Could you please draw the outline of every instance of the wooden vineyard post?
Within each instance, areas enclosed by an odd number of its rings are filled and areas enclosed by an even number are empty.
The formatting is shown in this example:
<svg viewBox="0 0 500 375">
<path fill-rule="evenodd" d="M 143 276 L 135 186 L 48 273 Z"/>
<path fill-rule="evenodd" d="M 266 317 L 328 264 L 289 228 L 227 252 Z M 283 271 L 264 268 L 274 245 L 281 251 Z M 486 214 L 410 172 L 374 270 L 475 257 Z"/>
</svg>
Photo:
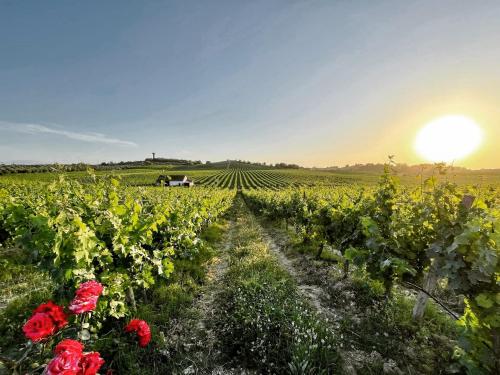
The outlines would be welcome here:
<svg viewBox="0 0 500 375">
<path fill-rule="evenodd" d="M 130 305 L 131 303 L 131 308 L 134 313 L 137 311 L 135 296 L 134 292 L 132 287 L 128 287 L 127 291 L 127 295 Z"/>
<path fill-rule="evenodd" d="M 429 270 L 424 279 L 423 288 L 427 293 L 421 291 L 418 294 L 415 305 L 413 309 L 413 313 L 412 316 L 414 320 L 420 320 L 423 316 L 427 302 L 429 298 L 428 292 L 430 295 L 434 290 L 437 284 L 438 279 L 438 275 L 434 265 L 431 265 Z"/>
</svg>

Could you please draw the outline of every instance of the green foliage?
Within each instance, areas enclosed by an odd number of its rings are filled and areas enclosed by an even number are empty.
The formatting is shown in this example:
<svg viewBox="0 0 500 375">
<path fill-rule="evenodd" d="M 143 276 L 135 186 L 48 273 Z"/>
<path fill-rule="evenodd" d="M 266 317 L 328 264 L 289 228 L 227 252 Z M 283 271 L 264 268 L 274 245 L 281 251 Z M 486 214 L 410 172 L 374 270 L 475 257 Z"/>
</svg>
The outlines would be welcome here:
<svg viewBox="0 0 500 375">
<path fill-rule="evenodd" d="M 431 264 L 437 269 L 440 277 L 447 280 L 448 287 L 453 293 L 465 296 L 467 307 L 459 323 L 463 328 L 458 355 L 472 372 L 500 371 L 500 333 L 499 329 L 500 303 L 499 196 L 497 189 L 461 188 L 449 182 L 437 183 L 433 176 L 416 188 L 410 189 L 400 186 L 390 167 L 386 166 L 385 171 L 376 187 L 363 190 L 356 186 L 348 187 L 282 190 L 278 192 L 266 191 L 245 191 L 245 199 L 253 209 L 270 218 L 291 222 L 305 239 L 328 244 L 342 252 L 346 263 L 351 262 L 365 268 L 372 279 L 382 282 L 388 296 L 396 282 L 409 282 L 420 285 Z"/>
<path fill-rule="evenodd" d="M 1 250 L 0 266 L 7 271 L 32 271 L 30 280 L 34 280 L 34 275 L 42 279 L 44 288 L 10 300 L 6 308 L 1 311 L 1 339 L 2 353 L 14 358 L 20 355 L 16 348 L 23 343 L 22 326 L 36 305 L 49 299 L 67 303 L 78 283 L 90 279 L 98 279 L 105 287 L 96 311 L 88 316 L 85 323 L 90 333 L 86 344 L 106 357 L 107 367 L 123 373 L 155 373 L 160 368 L 167 372 L 170 368 L 162 351 L 157 349 L 165 346 L 166 327 L 189 306 L 205 276 L 205 263 L 215 255 L 211 245 L 220 238 L 222 229 L 209 226 L 232 206 L 234 192 L 203 188 L 174 190 L 151 188 L 129 188 L 121 185 L 119 180 L 112 178 L 99 178 L 90 173 L 87 183 L 62 178 L 48 185 L 10 185 L 0 191 L 0 231 L 6 235 L 2 240 L 10 247 Z M 138 348 L 134 340 L 123 334 L 124 321 L 110 318 L 133 317 L 147 318 L 153 332 L 153 343 L 146 349 Z M 22 281 L 11 272 L 4 272 L 0 283 L 16 283 Z M 51 345 L 58 340 L 49 340 L 43 360 L 48 360 Z M 131 311 L 131 291 L 135 291 L 136 311 Z M 136 365 L 146 361 L 152 365 L 146 369 Z M 45 282 L 49 277 L 54 282 Z"/>
<path fill-rule="evenodd" d="M 90 173 L 87 184 L 62 178 L 48 185 L 10 185 L 7 190 L 0 190 L 0 228 L 8 234 L 8 240 L 27 250 L 33 259 L 42 269 L 46 270 L 61 289 L 70 291 L 82 281 L 96 279 L 106 286 L 97 311 L 102 317 L 111 316 L 117 318 L 127 315 L 127 293 L 129 289 L 148 289 L 159 279 L 167 279 L 174 270 L 174 259 L 192 259 L 203 245 L 198 233 L 225 211 L 231 204 L 233 193 L 221 190 L 201 189 L 192 190 L 144 189 L 124 188 L 116 178 L 99 178 Z"/>
</svg>

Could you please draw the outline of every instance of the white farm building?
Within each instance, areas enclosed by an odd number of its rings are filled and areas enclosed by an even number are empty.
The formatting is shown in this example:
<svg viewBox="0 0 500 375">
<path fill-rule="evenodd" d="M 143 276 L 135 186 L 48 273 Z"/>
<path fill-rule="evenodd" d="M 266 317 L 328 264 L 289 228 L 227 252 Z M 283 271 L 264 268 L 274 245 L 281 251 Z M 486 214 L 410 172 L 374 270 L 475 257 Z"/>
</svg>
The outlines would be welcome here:
<svg viewBox="0 0 500 375">
<path fill-rule="evenodd" d="M 164 186 L 181 186 L 190 187 L 194 185 L 194 182 L 187 177 L 189 176 L 183 175 L 172 175 L 170 176 L 160 175 L 157 180 L 156 183 L 157 186 L 164 184 Z"/>
</svg>

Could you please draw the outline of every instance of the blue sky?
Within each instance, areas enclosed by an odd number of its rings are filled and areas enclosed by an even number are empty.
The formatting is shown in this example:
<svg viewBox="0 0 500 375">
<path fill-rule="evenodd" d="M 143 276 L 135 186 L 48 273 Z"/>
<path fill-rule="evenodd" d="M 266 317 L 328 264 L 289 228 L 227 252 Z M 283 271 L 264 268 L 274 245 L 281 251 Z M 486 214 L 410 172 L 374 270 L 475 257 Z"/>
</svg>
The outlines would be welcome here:
<svg viewBox="0 0 500 375">
<path fill-rule="evenodd" d="M 286 161 L 311 166 L 343 165 L 347 163 L 383 161 L 389 153 L 402 162 L 420 162 L 411 145 L 416 132 L 424 123 L 447 113 L 461 113 L 475 118 L 483 127 L 487 140 L 478 154 L 461 164 L 473 167 L 499 167 L 497 146 L 500 135 L 500 3 L 496 1 L 222 1 L 0 1 L 0 163 L 21 160 L 75 162 L 94 162 L 144 159 L 154 150 L 159 156 L 209 160 L 235 158 L 269 162 Z"/>
</svg>

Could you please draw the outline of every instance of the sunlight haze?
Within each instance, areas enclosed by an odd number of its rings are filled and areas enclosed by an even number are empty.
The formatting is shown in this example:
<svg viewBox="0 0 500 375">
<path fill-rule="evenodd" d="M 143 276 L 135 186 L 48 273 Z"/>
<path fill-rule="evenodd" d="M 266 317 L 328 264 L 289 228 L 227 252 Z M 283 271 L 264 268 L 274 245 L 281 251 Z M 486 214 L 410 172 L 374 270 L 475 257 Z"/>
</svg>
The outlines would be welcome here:
<svg viewBox="0 0 500 375">
<path fill-rule="evenodd" d="M 165 2 L 74 2 L 0 1 L 0 83 L 0 161 L 87 162 L 142 160 L 155 152 L 158 156 L 208 160 L 240 159 L 265 162 L 286 162 L 309 166 L 326 166 L 385 161 L 389 154 L 395 155 L 398 162 L 419 163 L 427 161 L 413 147 L 420 128 L 437 118 L 456 113 L 474 119 L 481 127 L 484 139 L 477 150 L 458 162 L 470 168 L 499 168 L 500 114 L 500 3 L 496 1 L 355 1 L 261 1 Z"/>
</svg>

